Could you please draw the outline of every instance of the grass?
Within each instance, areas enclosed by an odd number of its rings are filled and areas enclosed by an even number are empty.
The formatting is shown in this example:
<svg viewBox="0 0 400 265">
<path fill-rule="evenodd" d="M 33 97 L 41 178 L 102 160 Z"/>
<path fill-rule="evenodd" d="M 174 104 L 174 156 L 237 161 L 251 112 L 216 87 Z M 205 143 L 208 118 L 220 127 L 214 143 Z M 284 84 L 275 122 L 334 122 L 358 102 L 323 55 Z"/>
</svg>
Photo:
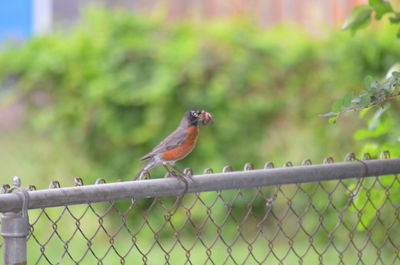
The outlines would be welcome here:
<svg viewBox="0 0 400 265">
<path fill-rule="evenodd" d="M 89 174 L 90 170 L 93 166 L 91 162 L 83 156 L 84 155 L 67 143 L 58 141 L 48 137 L 46 134 L 40 135 L 28 132 L 2 132 L 0 136 L 0 184 L 9 183 L 11 184 L 13 176 L 20 176 L 23 181 L 23 185 L 35 184 L 39 188 L 43 188 L 48 187 L 50 182 L 55 179 L 59 180 L 62 186 L 74 186 L 73 177 Z"/>
</svg>

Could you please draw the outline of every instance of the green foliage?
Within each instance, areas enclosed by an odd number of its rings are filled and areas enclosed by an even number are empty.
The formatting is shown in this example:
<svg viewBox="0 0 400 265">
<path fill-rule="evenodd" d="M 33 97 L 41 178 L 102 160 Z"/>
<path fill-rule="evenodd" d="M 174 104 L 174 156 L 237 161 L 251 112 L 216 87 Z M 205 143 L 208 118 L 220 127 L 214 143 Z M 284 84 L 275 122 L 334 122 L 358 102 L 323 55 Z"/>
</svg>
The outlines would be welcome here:
<svg viewBox="0 0 400 265">
<path fill-rule="evenodd" d="M 372 11 L 373 13 L 373 8 L 367 5 L 361 5 L 356 7 L 355 7 L 350 15 L 343 25 L 342 28 L 344 30 L 350 30 L 354 33 L 355 32 L 359 29 L 367 26 L 370 22 L 371 16 Z"/>
<path fill-rule="evenodd" d="M 400 24 L 400 13 L 395 11 L 392 7 L 390 3 L 383 0 L 369 0 L 368 4 L 356 6 L 351 13 L 345 22 L 342 27 L 343 30 L 350 30 L 353 34 L 360 29 L 365 28 L 371 22 L 372 13 L 375 13 L 375 19 L 379 20 L 385 15 L 389 15 L 389 21 L 393 24 Z M 399 28 L 398 34 L 400 34 L 400 30 Z"/>
<path fill-rule="evenodd" d="M 333 139 L 340 136 L 340 130 L 324 127 L 324 121 L 315 117 L 326 106 L 321 97 L 338 97 L 347 89 L 360 87 L 360 77 L 372 72 L 379 75 L 400 57 L 400 52 L 384 35 L 362 36 L 357 40 L 349 41 L 348 37 L 337 35 L 328 40 L 315 41 L 300 30 L 280 28 L 266 30 L 241 20 L 173 24 L 158 20 L 136 17 L 127 12 L 110 13 L 103 10 L 90 12 L 80 26 L 68 33 L 34 38 L 21 47 L 9 47 L 0 54 L 0 80 L 11 78 L 27 100 L 33 104 L 27 122 L 45 135 L 64 140 L 81 151 L 95 167 L 80 173 L 86 177 L 85 182 L 90 184 L 94 178 L 103 177 L 110 181 L 133 176 L 142 165 L 138 159 L 175 128 L 185 110 L 192 108 L 203 108 L 214 114 L 216 123 L 202 128 L 199 144 L 191 156 L 179 163 L 179 167 L 188 166 L 198 169 L 212 167 L 217 170 L 230 163 L 237 169 L 241 168 L 244 162 L 253 161 L 258 168 L 273 156 L 278 165 L 286 159 L 321 158 L 329 153 L 337 156 L 354 147 L 347 136 L 340 146 Z M 375 59 L 382 54 L 387 55 L 378 66 Z M 357 125 L 350 121 L 347 125 L 350 130 Z M 153 175 L 160 175 L 162 168 Z M 369 47 L 372 40 L 374 48 Z"/>
<path fill-rule="evenodd" d="M 333 117 L 337 118 L 344 113 L 351 111 L 358 111 L 362 109 L 376 106 L 380 106 L 383 108 L 384 104 L 397 97 L 400 96 L 400 72 L 393 71 L 389 77 L 380 82 L 376 81 L 371 81 L 372 79 L 369 75 L 365 79 L 365 83 L 367 87 L 355 96 L 350 92 L 340 99 L 337 99 L 332 105 L 332 111 L 328 113 L 320 115 L 323 117 Z"/>
<path fill-rule="evenodd" d="M 377 20 L 378 19 L 381 19 L 383 15 L 389 13 L 393 12 L 393 10 L 390 4 L 384 0 L 369 0 L 369 4 L 374 11 L 375 11 Z"/>
<path fill-rule="evenodd" d="M 400 118 L 398 114 L 400 109 L 398 104 L 393 104 L 388 108 L 380 108 L 373 113 L 371 109 L 366 109 L 362 115 L 368 122 L 368 128 L 361 128 L 354 133 L 353 138 L 358 141 L 364 144 L 359 153 L 370 153 L 372 157 L 380 157 L 381 150 L 388 150 L 391 157 L 400 157 L 400 137 L 398 132 L 400 131 Z M 382 203 L 384 197 L 388 195 L 392 203 L 400 203 L 400 184 L 397 178 L 389 177 L 383 177 L 378 180 L 374 179 L 366 179 L 364 184 L 366 188 L 370 186 L 374 188 L 363 189 L 355 200 L 355 208 L 364 208 L 361 218 L 362 222 L 358 228 L 362 230 L 366 229 L 374 219 L 377 214 L 377 210 Z M 385 212 L 379 214 L 385 217 Z M 380 185 L 372 185 L 377 182 Z"/>
<path fill-rule="evenodd" d="M 374 79 L 368 75 L 364 81 L 366 89 L 362 90 L 355 98 L 349 92 L 344 98 L 336 100 L 332 105 L 332 111 L 320 116 L 331 117 L 329 121 L 336 121 L 341 114 L 351 111 L 357 111 L 362 110 L 360 117 L 367 117 L 368 123 L 368 129 L 360 129 L 354 133 L 354 139 L 364 144 L 361 153 L 368 153 L 376 158 L 381 150 L 386 150 L 394 156 L 400 155 L 399 117 L 399 107 L 395 99 L 400 96 L 400 65 L 397 60 L 382 81 L 373 81 Z M 398 182 L 395 178 L 386 178 L 382 180 L 379 180 L 380 186 L 361 191 L 355 202 L 354 208 L 363 209 L 362 221 L 357 229 L 363 230 L 367 229 L 376 216 L 383 213 L 377 212 L 383 202 L 386 192 L 392 203 L 398 203 L 400 200 L 400 186 Z M 388 14 L 390 23 L 395 25 L 400 24 L 400 13 L 396 11 L 392 8 L 391 4 L 383 0 L 369 0 L 369 4 L 356 7 L 345 23 L 343 29 L 348 29 L 354 33 L 356 31 L 366 26 L 370 22 L 372 10 L 376 15 L 376 19 L 380 20 L 384 15 Z M 380 108 L 372 115 L 368 115 L 371 109 L 376 106 Z M 400 29 L 398 29 L 396 36 L 400 39 Z M 391 102 L 391 108 L 386 107 L 385 104 Z M 369 184 L 373 184 L 377 180 L 372 181 L 368 180 Z M 348 105 L 350 97 L 351 103 Z"/>
<path fill-rule="evenodd" d="M 389 77 L 380 82 L 374 81 L 369 75 L 365 79 L 366 89 L 362 91 L 354 97 L 350 91 L 344 98 L 336 100 L 332 105 L 332 112 L 326 114 L 321 116 L 331 117 L 335 122 L 340 115 L 346 112 L 362 110 L 359 116 L 364 117 L 368 120 L 368 129 L 363 128 L 356 131 L 353 135 L 354 139 L 363 143 L 364 145 L 360 153 L 368 153 L 373 157 L 378 157 L 382 150 L 387 150 L 395 156 L 400 156 L 400 137 L 398 133 L 400 131 L 399 106 L 392 100 L 400 95 L 400 73 L 392 70 L 394 69 L 398 70 L 398 65 L 391 68 L 387 76 Z M 372 188 L 362 189 L 354 201 L 354 205 L 355 209 L 363 209 L 361 217 L 361 222 L 358 226 L 358 230 L 365 230 L 376 217 L 377 210 L 384 201 L 386 191 L 390 190 L 390 199 L 396 203 L 400 201 L 400 185 L 396 178 L 390 177 L 379 182 L 380 185 L 374 185 L 377 180 L 365 180 Z M 372 106 L 380 106 L 374 113 L 369 113 L 373 110 Z M 390 108 L 383 104 L 392 103 Z M 385 215 L 385 213 L 380 214 Z"/>
</svg>

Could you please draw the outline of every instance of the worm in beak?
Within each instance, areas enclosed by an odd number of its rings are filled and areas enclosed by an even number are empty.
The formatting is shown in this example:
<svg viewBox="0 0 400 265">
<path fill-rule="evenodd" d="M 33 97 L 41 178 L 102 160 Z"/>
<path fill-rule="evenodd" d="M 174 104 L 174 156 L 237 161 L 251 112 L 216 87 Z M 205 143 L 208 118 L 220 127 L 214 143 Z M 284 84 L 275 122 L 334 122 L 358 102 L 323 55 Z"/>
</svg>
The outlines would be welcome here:
<svg viewBox="0 0 400 265">
<path fill-rule="evenodd" d="M 214 122 L 213 117 L 211 114 L 211 113 L 204 111 L 202 111 L 202 122 L 205 126 L 206 125 L 211 122 L 212 123 Z"/>
</svg>

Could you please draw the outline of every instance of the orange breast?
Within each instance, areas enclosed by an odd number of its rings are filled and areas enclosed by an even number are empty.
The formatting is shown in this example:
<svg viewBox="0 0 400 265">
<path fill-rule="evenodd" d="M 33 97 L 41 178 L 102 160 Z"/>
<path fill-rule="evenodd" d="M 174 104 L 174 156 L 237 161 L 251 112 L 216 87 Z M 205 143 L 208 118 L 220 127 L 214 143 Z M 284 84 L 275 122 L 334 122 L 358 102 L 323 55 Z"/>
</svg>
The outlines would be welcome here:
<svg viewBox="0 0 400 265">
<path fill-rule="evenodd" d="M 199 130 L 197 126 L 192 126 L 187 129 L 188 133 L 187 137 L 181 145 L 167 151 L 163 153 L 163 160 L 169 161 L 173 161 L 182 159 L 192 151 L 197 141 L 198 133 L 199 135 Z"/>
</svg>

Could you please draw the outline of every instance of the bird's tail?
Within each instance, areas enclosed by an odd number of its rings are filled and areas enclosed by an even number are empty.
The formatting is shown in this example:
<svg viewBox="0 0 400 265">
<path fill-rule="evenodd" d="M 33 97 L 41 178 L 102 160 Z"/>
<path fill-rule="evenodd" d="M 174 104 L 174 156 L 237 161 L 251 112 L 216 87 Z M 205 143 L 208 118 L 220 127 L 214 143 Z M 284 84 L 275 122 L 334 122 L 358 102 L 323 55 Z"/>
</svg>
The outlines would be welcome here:
<svg viewBox="0 0 400 265">
<path fill-rule="evenodd" d="M 153 159 L 152 159 L 148 161 L 144 166 L 133 179 L 133 180 L 142 179 L 143 175 L 148 171 L 157 165 L 156 161 Z"/>
</svg>

